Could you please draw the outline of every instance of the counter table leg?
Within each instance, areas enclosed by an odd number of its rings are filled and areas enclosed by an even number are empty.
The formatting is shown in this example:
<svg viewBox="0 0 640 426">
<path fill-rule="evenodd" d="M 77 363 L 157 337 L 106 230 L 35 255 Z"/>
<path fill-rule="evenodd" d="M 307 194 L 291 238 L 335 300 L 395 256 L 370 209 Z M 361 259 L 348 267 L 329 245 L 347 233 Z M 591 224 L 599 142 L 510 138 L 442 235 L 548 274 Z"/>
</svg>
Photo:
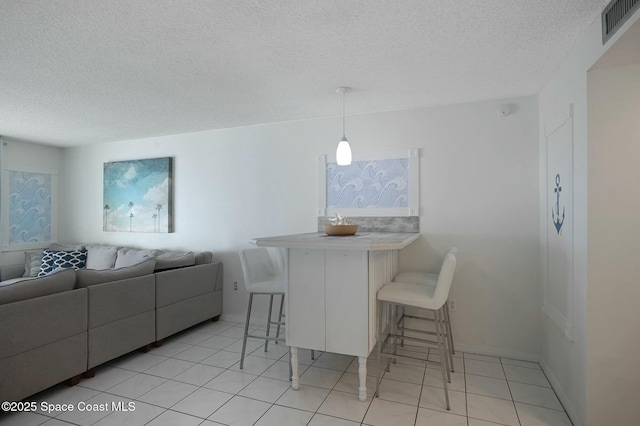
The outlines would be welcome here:
<svg viewBox="0 0 640 426">
<path fill-rule="evenodd" d="M 358 358 L 359 366 L 358 373 L 359 371 L 359 400 L 365 402 L 367 397 L 367 388 L 366 384 L 367 374 L 367 357 L 359 356 Z"/>
<path fill-rule="evenodd" d="M 290 347 L 291 355 L 291 359 L 292 375 L 291 379 L 292 385 L 292 390 L 299 390 L 298 362 L 298 347 Z"/>
</svg>

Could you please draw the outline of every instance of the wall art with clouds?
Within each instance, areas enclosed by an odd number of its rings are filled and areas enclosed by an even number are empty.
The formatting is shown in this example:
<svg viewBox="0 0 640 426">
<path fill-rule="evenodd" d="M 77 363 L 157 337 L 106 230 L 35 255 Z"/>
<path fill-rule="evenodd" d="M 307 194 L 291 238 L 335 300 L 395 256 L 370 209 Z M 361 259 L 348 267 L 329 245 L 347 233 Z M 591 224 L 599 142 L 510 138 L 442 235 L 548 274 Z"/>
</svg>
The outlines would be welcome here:
<svg viewBox="0 0 640 426">
<path fill-rule="evenodd" d="M 113 162 L 104 163 L 103 222 L 103 230 L 111 232 L 133 232 L 166 233 L 173 232 L 173 215 L 172 188 L 173 162 L 171 157 Z"/>
</svg>

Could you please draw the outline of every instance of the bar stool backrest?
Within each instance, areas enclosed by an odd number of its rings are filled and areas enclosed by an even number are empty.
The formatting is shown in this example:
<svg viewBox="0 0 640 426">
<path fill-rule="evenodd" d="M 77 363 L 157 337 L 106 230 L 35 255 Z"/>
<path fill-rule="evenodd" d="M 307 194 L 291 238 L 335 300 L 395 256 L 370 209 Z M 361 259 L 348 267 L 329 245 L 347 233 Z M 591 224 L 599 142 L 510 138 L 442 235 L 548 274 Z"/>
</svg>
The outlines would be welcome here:
<svg viewBox="0 0 640 426">
<path fill-rule="evenodd" d="M 278 280 L 281 276 L 280 272 L 276 266 L 267 248 L 252 248 L 240 251 L 240 259 L 246 288 L 250 293 L 257 284 L 269 281 Z"/>
<path fill-rule="evenodd" d="M 443 306 L 448 298 L 457 262 L 455 255 L 450 252 L 445 257 L 438 278 L 437 284 L 433 296 L 433 302 L 437 305 L 438 309 Z"/>
</svg>

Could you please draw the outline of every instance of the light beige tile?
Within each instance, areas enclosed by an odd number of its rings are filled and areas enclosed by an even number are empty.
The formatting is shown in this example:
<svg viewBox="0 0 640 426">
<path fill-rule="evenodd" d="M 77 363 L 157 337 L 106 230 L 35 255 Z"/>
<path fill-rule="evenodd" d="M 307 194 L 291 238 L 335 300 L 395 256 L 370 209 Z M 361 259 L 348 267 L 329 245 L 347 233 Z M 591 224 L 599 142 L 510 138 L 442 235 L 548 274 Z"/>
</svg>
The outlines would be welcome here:
<svg viewBox="0 0 640 426">
<path fill-rule="evenodd" d="M 274 405 L 255 423 L 255 426 L 281 426 L 285 425 L 290 426 L 306 426 L 313 415 L 313 412 L 304 411 L 282 406 Z"/>
<path fill-rule="evenodd" d="M 284 381 L 263 377 L 258 377 L 238 393 L 238 395 L 266 402 L 273 403 L 279 399 L 290 386 L 290 381 Z"/>
<path fill-rule="evenodd" d="M 505 379 L 505 375 L 502 364 L 498 363 L 468 359 L 465 358 L 464 362 L 465 366 L 465 374 L 471 374 L 502 379 Z"/>
<path fill-rule="evenodd" d="M 184 426 L 197 426 L 202 422 L 202 418 L 200 418 L 177 412 L 169 410 L 167 410 L 147 424 L 147 426 L 173 426 L 177 425 Z"/>
<path fill-rule="evenodd" d="M 321 414 L 324 414 L 358 422 L 361 422 L 367 412 L 372 400 L 369 398 L 364 402 L 359 401 L 358 395 L 336 391 L 335 390 L 330 392 L 330 393 L 317 412 Z"/>
<path fill-rule="evenodd" d="M 297 391 L 290 388 L 276 401 L 276 404 L 289 407 L 314 412 L 320 407 L 327 397 L 330 392 L 329 389 L 310 386 L 301 386 Z"/>
<path fill-rule="evenodd" d="M 138 401 L 135 401 L 135 410 L 113 412 L 93 425 L 98 426 L 112 426 L 145 425 L 149 422 L 163 413 L 167 409 Z"/>
<path fill-rule="evenodd" d="M 375 426 L 387 426 L 391 425 L 398 426 L 413 426 L 415 421 L 417 412 L 417 407 L 399 403 L 382 400 L 378 399 L 374 399 L 363 421 L 365 424 Z"/>
<path fill-rule="evenodd" d="M 169 408 L 185 397 L 197 390 L 198 387 L 185 383 L 169 380 L 157 387 L 149 391 L 143 395 L 137 398 L 140 401 L 162 407 Z"/>
<path fill-rule="evenodd" d="M 427 386 L 423 385 L 419 403 L 420 407 L 441 411 L 447 411 L 445 398 L 444 389 Z M 456 414 L 465 416 L 467 412 L 466 396 L 464 392 L 450 390 L 448 393 L 449 396 L 450 408 L 449 412 Z"/>
<path fill-rule="evenodd" d="M 532 385 L 516 382 L 510 382 L 510 387 L 513 398 L 514 401 L 556 410 L 563 411 L 563 408 L 553 389 L 541 386 Z"/>
<path fill-rule="evenodd" d="M 195 365 L 195 363 L 174 358 L 170 358 L 160 363 L 155 365 L 144 371 L 144 373 L 160 377 L 167 378 L 167 379 L 172 378 Z"/>
<path fill-rule="evenodd" d="M 219 350 L 197 346 L 191 346 L 190 348 L 175 355 L 172 357 L 179 359 L 198 363 L 207 358 L 215 354 Z"/>
<path fill-rule="evenodd" d="M 316 413 L 311 420 L 308 426 L 358 426 L 362 423 L 358 422 L 355 422 L 347 420 Z"/>
<path fill-rule="evenodd" d="M 517 382 L 547 387 L 551 387 L 547 379 L 542 370 L 538 370 L 524 367 L 509 365 L 503 365 L 507 380 Z"/>
<path fill-rule="evenodd" d="M 422 388 L 422 385 L 404 382 L 387 379 L 386 378 L 381 381 L 379 391 L 379 399 L 412 405 L 418 405 Z M 375 392 L 375 383 L 372 383 L 374 390 Z M 372 391 L 369 395 L 373 395 Z"/>
<path fill-rule="evenodd" d="M 124 397 L 133 399 L 137 398 L 165 382 L 167 379 L 162 378 L 145 374 L 138 374 L 113 387 L 108 390 L 109 393 Z"/>
<path fill-rule="evenodd" d="M 495 356 L 491 356 L 478 354 L 470 353 L 465 353 L 464 355 L 464 359 L 467 360 L 476 360 L 488 362 L 499 363 L 501 362 L 499 357 Z"/>
<path fill-rule="evenodd" d="M 213 413 L 233 397 L 235 395 L 205 388 L 200 388 L 195 391 L 181 400 L 171 407 L 172 410 L 187 414 L 201 418 L 206 418 Z"/>
<path fill-rule="evenodd" d="M 469 374 L 465 376 L 467 392 L 497 398 L 511 400 L 511 393 L 508 385 L 506 379 L 498 379 L 490 377 L 480 376 Z"/>
<path fill-rule="evenodd" d="M 252 426 L 271 406 L 271 404 L 239 396 L 235 396 L 211 415 L 208 419 L 227 425 L 240 426 Z"/>
<path fill-rule="evenodd" d="M 241 390 L 257 378 L 258 376 L 242 372 L 227 370 L 205 384 L 204 387 L 229 393 L 235 394 Z"/>
<path fill-rule="evenodd" d="M 571 422 L 565 412 L 543 408 L 520 403 L 515 403 L 520 420 L 522 426 L 571 426 Z"/>
<path fill-rule="evenodd" d="M 334 387 L 341 377 L 343 373 L 335 370 L 324 369 L 311 366 L 300 376 L 300 384 L 326 388 L 330 389 Z"/>
<path fill-rule="evenodd" d="M 420 426 L 467 426 L 467 417 L 458 415 L 451 413 L 423 408 L 419 408 L 415 425 Z"/>
<path fill-rule="evenodd" d="M 225 371 L 227 370 L 224 369 L 203 364 L 197 364 L 174 377 L 173 380 L 179 381 L 198 386 L 202 386 Z"/>
<path fill-rule="evenodd" d="M 436 387 L 443 388 L 443 383 L 442 374 L 440 369 L 430 368 L 425 369 L 424 381 L 424 385 Z M 451 381 L 450 383 L 447 382 L 448 389 L 452 390 L 461 391 L 465 392 L 465 374 L 458 372 L 450 373 Z"/>
<path fill-rule="evenodd" d="M 467 394 L 467 401 L 468 416 L 471 417 L 510 426 L 519 426 L 519 422 L 513 402 L 505 400 L 478 395 L 472 394 Z"/>
</svg>

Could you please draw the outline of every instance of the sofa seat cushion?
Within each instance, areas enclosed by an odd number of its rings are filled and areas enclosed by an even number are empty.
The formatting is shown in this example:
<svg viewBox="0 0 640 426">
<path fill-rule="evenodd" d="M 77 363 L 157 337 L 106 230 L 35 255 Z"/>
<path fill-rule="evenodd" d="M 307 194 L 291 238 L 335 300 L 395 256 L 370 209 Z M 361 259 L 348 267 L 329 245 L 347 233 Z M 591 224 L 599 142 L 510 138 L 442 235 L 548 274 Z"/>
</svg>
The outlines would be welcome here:
<svg viewBox="0 0 640 426">
<path fill-rule="evenodd" d="M 80 288 L 102 283 L 121 280 L 136 277 L 152 274 L 154 270 L 156 261 L 155 258 L 151 258 L 135 265 L 116 269 L 103 270 L 81 269 L 77 270 L 76 273 L 77 284 Z"/>
<path fill-rule="evenodd" d="M 155 258 L 159 251 L 154 249 L 140 249 L 126 248 L 127 247 L 118 249 L 115 264 L 115 268 L 117 269 L 134 265 L 138 264 L 151 258 Z"/>
<path fill-rule="evenodd" d="M 42 277 L 25 277 L 7 281 L 2 284 L 12 281 L 12 283 L 0 287 L 0 304 L 5 304 L 52 294 L 72 290 L 75 286 L 75 271 L 72 269 L 62 269 Z"/>
<path fill-rule="evenodd" d="M 86 268 L 96 270 L 110 269 L 115 267 L 116 258 L 119 247 L 104 245 L 86 245 L 87 255 Z"/>
<path fill-rule="evenodd" d="M 179 252 L 161 251 L 156 257 L 156 271 L 172 269 L 195 265 L 195 253 L 191 252 Z"/>
</svg>

